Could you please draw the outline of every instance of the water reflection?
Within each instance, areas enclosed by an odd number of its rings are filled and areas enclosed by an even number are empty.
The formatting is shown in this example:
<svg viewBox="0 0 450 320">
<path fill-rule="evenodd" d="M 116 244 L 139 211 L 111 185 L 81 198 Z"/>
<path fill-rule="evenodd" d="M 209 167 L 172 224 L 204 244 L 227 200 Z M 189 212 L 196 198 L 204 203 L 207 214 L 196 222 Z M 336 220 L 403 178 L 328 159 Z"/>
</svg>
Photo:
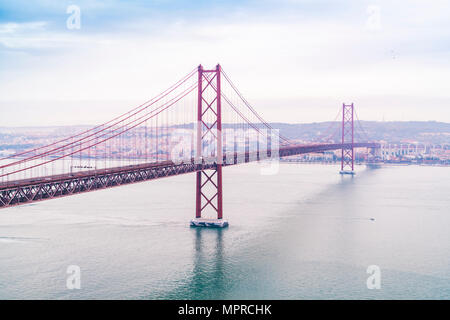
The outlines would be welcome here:
<svg viewBox="0 0 450 320">
<path fill-rule="evenodd" d="M 195 250 L 193 259 L 194 263 L 190 287 L 192 291 L 188 296 L 195 296 L 196 298 L 203 299 L 207 298 L 214 291 L 216 298 L 221 298 L 225 294 L 226 286 L 226 274 L 224 268 L 224 247 L 223 234 L 227 231 L 220 228 L 195 228 L 194 231 L 195 236 L 194 241 Z"/>
<path fill-rule="evenodd" d="M 184 277 L 180 286 L 163 298 L 190 299 L 224 299 L 228 288 L 227 281 L 227 274 L 225 266 L 224 233 L 228 231 L 220 228 L 202 228 L 191 228 L 193 242 L 192 243 L 193 254 L 192 259 L 192 269 L 188 270 Z"/>
</svg>

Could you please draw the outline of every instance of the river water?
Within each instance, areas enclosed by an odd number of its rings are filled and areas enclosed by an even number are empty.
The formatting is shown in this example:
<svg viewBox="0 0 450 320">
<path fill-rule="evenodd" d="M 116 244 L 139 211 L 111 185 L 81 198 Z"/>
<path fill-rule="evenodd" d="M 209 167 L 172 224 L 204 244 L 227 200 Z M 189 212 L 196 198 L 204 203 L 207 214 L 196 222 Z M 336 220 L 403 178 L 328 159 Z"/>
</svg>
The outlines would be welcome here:
<svg viewBox="0 0 450 320">
<path fill-rule="evenodd" d="M 450 169 L 445 167 L 399 166 L 376 168 L 358 167 L 355 177 L 339 175 L 337 166 L 313 164 L 281 164 L 277 174 L 262 175 L 259 163 L 224 168 L 224 213 L 230 224 L 228 229 L 212 229 L 190 228 L 188 223 L 194 214 L 195 194 L 195 176 L 191 174 L 136 184 L 0 210 L 0 299 L 299 299 L 450 299 Z M 67 268 L 72 264 L 80 267 L 81 288 L 70 290 L 66 288 Z M 368 277 L 367 267 L 377 265 L 380 271 L 380 289 L 368 289 L 366 282 Z"/>
</svg>

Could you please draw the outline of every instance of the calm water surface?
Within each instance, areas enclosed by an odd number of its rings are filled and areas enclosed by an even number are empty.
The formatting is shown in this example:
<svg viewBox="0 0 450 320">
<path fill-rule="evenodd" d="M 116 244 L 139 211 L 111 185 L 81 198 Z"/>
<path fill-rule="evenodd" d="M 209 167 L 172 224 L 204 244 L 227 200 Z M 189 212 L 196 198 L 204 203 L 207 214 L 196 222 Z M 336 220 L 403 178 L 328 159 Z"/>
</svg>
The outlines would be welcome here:
<svg viewBox="0 0 450 320">
<path fill-rule="evenodd" d="M 194 175 L 186 175 L 115 188 L 18 207 L 0 210 L 0 298 L 89 299 L 93 298 L 120 299 L 357 299 L 450 299 L 450 168 L 412 166 L 371 168 L 357 167 L 357 176 L 339 176 L 337 166 L 294 164 L 282 164 L 278 175 L 261 175 L 258 163 L 224 168 L 224 211 L 231 224 L 228 229 L 191 229 L 187 223 L 194 213 Z M 81 290 L 66 290 L 66 270 L 69 265 L 78 265 L 81 269 Z M 366 284 L 368 265 L 378 265 L 381 269 L 381 290 L 368 290 Z"/>
</svg>

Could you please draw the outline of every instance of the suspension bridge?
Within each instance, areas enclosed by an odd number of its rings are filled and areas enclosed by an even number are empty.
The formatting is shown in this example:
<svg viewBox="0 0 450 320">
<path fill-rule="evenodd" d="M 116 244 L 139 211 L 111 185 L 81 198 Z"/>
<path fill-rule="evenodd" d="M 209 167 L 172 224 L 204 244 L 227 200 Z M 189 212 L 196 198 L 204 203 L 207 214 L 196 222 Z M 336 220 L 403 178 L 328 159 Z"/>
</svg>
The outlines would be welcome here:
<svg viewBox="0 0 450 320">
<path fill-rule="evenodd" d="M 228 223 L 223 217 L 222 167 L 263 160 L 269 161 L 300 154 L 341 150 L 341 174 L 354 174 L 354 148 L 380 149 L 380 145 L 370 141 L 364 131 L 355 120 L 356 112 L 353 104 L 343 105 L 338 116 L 341 121 L 333 121 L 328 129 L 313 143 L 304 144 L 287 138 L 263 119 L 243 96 L 219 64 L 213 69 L 205 69 L 200 65 L 160 94 L 133 109 L 106 122 L 74 135 L 68 136 L 51 143 L 16 153 L 0 159 L 0 208 L 8 207 L 151 180 L 195 172 L 196 178 L 195 219 L 191 220 L 191 225 L 227 227 Z M 355 139 L 359 131 L 367 137 Z"/>
</svg>

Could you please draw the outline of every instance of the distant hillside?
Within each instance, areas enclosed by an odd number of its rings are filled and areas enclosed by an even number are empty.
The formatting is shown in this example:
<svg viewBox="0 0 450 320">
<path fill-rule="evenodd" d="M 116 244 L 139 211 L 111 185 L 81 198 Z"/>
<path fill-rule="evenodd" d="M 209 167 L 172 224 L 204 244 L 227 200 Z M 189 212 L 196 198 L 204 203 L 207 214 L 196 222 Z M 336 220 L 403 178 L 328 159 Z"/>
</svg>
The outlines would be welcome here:
<svg viewBox="0 0 450 320">
<path fill-rule="evenodd" d="M 391 142 L 412 141 L 416 141 L 422 143 L 445 144 L 450 144 L 450 123 L 446 123 L 433 121 L 413 121 L 403 122 L 399 121 L 391 122 L 361 121 L 359 125 L 355 123 L 355 131 L 360 134 L 355 139 L 367 140 L 365 134 L 362 133 L 361 126 L 371 140 L 382 140 Z M 275 128 L 280 129 L 281 134 L 289 138 L 310 141 L 315 141 L 317 137 L 326 136 L 334 134 L 335 139 L 339 139 L 340 132 L 339 130 L 340 122 L 319 122 L 321 123 L 298 124 L 274 123 L 270 124 Z"/>
<path fill-rule="evenodd" d="M 356 137 L 355 135 L 355 141 L 367 141 L 366 135 L 362 132 L 361 127 L 363 128 L 370 140 L 381 141 L 387 141 L 392 143 L 407 142 L 417 142 L 431 144 L 450 144 L 450 123 L 436 122 L 437 121 L 392 122 L 362 121 L 358 126 L 355 122 Z M 52 142 L 56 139 L 69 136 L 86 130 L 92 126 L 81 125 L 74 126 L 26 127 L 0 127 L 0 150 L 23 150 L 38 145 L 44 145 Z M 281 134 L 292 139 L 300 140 L 305 142 L 318 141 L 327 141 L 322 138 L 333 136 L 336 142 L 340 140 L 340 122 L 321 122 L 319 123 L 298 124 L 276 123 L 272 123 L 273 128 L 280 129 Z M 193 124 L 181 126 L 185 128 L 193 128 Z M 224 124 L 224 128 L 230 127 L 230 125 Z"/>
</svg>

